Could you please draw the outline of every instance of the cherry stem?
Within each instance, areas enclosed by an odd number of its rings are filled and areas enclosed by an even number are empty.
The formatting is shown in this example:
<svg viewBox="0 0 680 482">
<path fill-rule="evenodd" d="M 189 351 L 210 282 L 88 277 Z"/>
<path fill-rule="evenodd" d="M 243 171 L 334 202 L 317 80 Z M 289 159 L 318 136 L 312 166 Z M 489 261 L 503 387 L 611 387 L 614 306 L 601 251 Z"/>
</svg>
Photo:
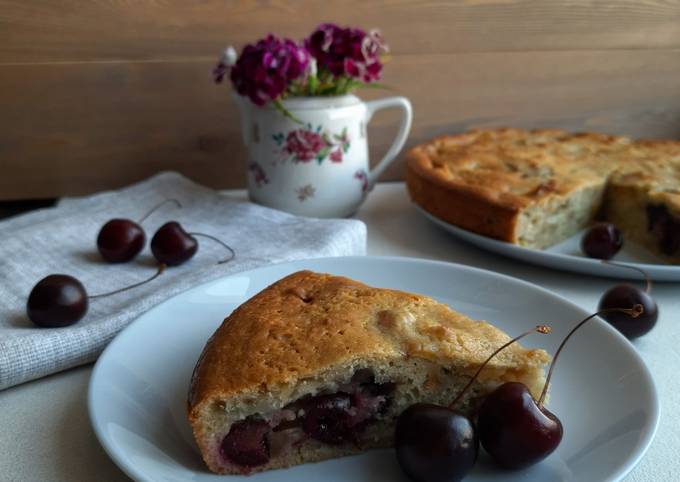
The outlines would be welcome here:
<svg viewBox="0 0 680 482">
<path fill-rule="evenodd" d="M 98 298 L 105 297 L 120 293 L 140 286 L 152 281 L 163 273 L 166 269 L 166 265 L 161 263 L 158 266 L 157 272 L 151 277 L 147 279 L 129 286 L 120 289 L 105 293 L 94 295 L 88 296 L 89 299 L 93 299 Z"/>
<path fill-rule="evenodd" d="M 227 258 L 218 262 L 218 264 L 223 264 L 228 262 L 234 259 L 236 255 L 234 250 L 228 245 L 221 240 L 213 236 L 207 234 L 195 232 L 190 232 L 189 235 L 203 237 L 210 239 L 216 242 L 222 246 L 230 252 L 230 257 Z"/>
<path fill-rule="evenodd" d="M 601 314 L 613 312 L 620 312 L 628 314 L 633 318 L 638 318 L 644 311 L 642 304 L 636 304 L 631 308 L 610 308 L 601 310 L 590 315 L 581 321 L 575 326 L 571 330 L 563 340 L 559 346 L 551 363 L 547 377 L 541 394 L 537 404 L 540 409 L 543 406 L 555 365 L 558 358 L 563 348 L 572 335 L 587 322 Z"/>
<path fill-rule="evenodd" d="M 176 199 L 172 198 L 171 199 L 167 199 L 159 203 L 152 208 L 143 216 L 139 219 L 138 224 L 140 224 L 145 220 L 152 214 L 157 210 L 164 205 L 168 203 L 174 203 L 178 208 L 182 208 L 182 204 Z"/>
<path fill-rule="evenodd" d="M 544 334 L 550 333 L 551 329 L 548 325 L 538 325 L 524 333 L 510 340 L 497 349 L 483 362 L 473 376 L 459 393 L 455 399 L 449 404 L 449 408 L 453 408 L 475 381 L 487 364 L 500 352 L 509 346 L 523 338 L 531 334 L 536 332 Z"/>
<path fill-rule="evenodd" d="M 646 271 L 638 267 L 611 261 L 607 260 L 601 260 L 602 264 L 607 264 L 623 268 L 626 268 L 634 270 L 642 274 L 644 278 L 646 285 L 645 292 L 650 295 L 652 287 L 650 277 Z"/>
</svg>

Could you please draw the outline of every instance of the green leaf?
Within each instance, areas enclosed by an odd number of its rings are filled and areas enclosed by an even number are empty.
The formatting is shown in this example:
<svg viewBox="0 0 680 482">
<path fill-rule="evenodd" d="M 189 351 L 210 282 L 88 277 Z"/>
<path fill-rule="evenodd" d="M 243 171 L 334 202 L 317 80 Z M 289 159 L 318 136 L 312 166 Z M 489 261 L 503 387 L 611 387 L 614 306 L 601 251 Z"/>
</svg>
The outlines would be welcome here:
<svg viewBox="0 0 680 482">
<path fill-rule="evenodd" d="M 348 130 L 346 126 L 345 126 L 341 132 L 340 134 L 334 134 L 333 137 L 336 141 L 342 142 L 344 144 L 347 139 L 347 132 Z"/>
<path fill-rule="evenodd" d="M 327 157 L 332 147 L 328 146 L 323 148 L 318 153 L 316 158 L 319 164 Z"/>
</svg>

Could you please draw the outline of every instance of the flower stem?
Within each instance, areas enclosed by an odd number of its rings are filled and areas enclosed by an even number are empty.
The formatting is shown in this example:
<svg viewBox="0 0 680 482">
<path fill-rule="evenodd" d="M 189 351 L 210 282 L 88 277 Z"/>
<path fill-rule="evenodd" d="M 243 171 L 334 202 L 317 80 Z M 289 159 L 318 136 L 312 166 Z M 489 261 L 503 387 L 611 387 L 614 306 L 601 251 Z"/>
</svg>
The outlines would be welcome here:
<svg viewBox="0 0 680 482">
<path fill-rule="evenodd" d="M 289 111 L 284 107 L 280 100 L 273 100 L 272 104 L 278 112 L 279 111 L 285 117 L 290 119 L 294 122 L 301 125 L 305 125 L 304 124 L 301 120 L 296 117 Z"/>
<path fill-rule="evenodd" d="M 317 76 L 315 75 L 310 75 L 308 81 L 308 95 L 313 96 L 317 95 L 317 91 L 319 86 L 319 80 Z"/>
</svg>

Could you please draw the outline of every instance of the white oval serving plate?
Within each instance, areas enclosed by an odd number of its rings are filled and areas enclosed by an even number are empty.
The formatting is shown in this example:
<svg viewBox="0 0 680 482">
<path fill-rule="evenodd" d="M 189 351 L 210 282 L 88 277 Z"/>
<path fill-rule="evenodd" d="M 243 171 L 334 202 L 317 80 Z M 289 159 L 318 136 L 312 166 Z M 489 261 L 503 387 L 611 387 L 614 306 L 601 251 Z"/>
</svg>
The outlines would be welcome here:
<svg viewBox="0 0 680 482">
<path fill-rule="evenodd" d="M 117 465 L 136 481 L 200 481 L 297 482 L 301 480 L 331 482 L 342 481 L 406 481 L 397 464 L 392 450 L 373 451 L 361 455 L 257 474 L 246 479 L 241 476 L 218 476 L 210 473 L 203 464 L 185 416 L 187 390 L 192 370 L 208 338 L 234 308 L 276 280 L 298 270 L 307 269 L 347 276 L 377 287 L 401 289 L 429 295 L 476 319 L 488 319 L 513 336 L 539 323 L 549 323 L 554 331 L 549 335 L 532 335 L 523 344 L 542 347 L 553 353 L 565 333 L 586 314 L 581 308 L 542 288 L 507 276 L 456 264 L 403 258 L 355 257 L 306 260 L 264 267 L 200 285 L 177 296 L 148 311 L 117 336 L 100 357 L 92 374 L 87 401 L 93 429 L 104 448 Z M 618 481 L 638 463 L 654 436 L 659 416 L 658 401 L 652 377 L 632 345 L 607 323 L 595 319 L 572 338 L 555 371 L 549 407 L 563 421 L 565 436 L 557 450 L 540 464 L 520 472 L 506 472 L 494 467 L 483 453 L 466 481 Z"/>
<path fill-rule="evenodd" d="M 642 279 L 643 275 L 633 270 L 604 264 L 599 260 L 587 257 L 582 254 L 580 248 L 580 243 L 583 231 L 558 244 L 542 250 L 528 248 L 480 235 L 451 224 L 434 216 L 419 206 L 414 204 L 417 210 L 430 220 L 458 238 L 486 250 L 505 256 L 534 264 L 566 271 L 611 278 L 630 279 Z M 676 282 L 680 281 L 680 265 L 672 265 L 664 262 L 645 249 L 632 243 L 624 243 L 623 249 L 612 260 L 642 269 L 655 281 L 665 281 Z"/>
</svg>

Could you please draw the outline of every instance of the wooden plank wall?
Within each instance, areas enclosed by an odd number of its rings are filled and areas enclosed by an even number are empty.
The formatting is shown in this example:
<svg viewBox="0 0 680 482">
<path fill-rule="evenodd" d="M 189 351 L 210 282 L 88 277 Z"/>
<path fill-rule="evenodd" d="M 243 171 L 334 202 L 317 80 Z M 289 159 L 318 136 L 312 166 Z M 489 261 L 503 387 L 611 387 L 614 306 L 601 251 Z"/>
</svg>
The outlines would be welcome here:
<svg viewBox="0 0 680 482">
<path fill-rule="evenodd" d="M 514 125 L 596 130 L 637 136 L 680 137 L 680 0 L 467 0 L 463 1 L 271 0 L 132 0 L 0 0 L 0 199 L 25 199 L 84 193 L 123 185 L 164 169 L 176 169 L 201 182 L 217 187 L 244 186 L 244 150 L 239 141 L 237 115 L 225 87 L 212 84 L 209 72 L 217 55 L 228 42 L 240 46 L 271 31 L 300 38 L 322 21 L 381 28 L 393 51 L 384 81 L 414 101 L 415 121 L 409 145 L 439 134 L 458 132 L 472 126 Z M 375 157 L 391 142 L 396 118 L 383 113 L 373 124 L 369 133 Z M 399 179 L 403 167 L 395 162 L 384 179 Z M 367 99 L 391 94 L 391 92 L 362 92 Z"/>
</svg>

